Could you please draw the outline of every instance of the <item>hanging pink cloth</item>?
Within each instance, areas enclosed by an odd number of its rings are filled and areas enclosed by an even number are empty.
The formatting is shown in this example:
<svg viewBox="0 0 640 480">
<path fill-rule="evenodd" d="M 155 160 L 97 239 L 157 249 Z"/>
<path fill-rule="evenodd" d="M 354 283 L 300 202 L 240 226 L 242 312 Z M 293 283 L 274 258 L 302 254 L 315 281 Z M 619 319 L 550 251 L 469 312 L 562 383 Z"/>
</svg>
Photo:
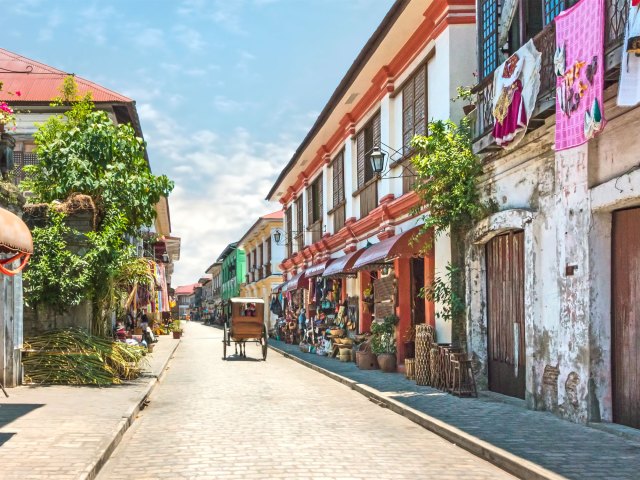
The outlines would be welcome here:
<svg viewBox="0 0 640 480">
<path fill-rule="evenodd" d="M 576 5 L 556 16 L 556 49 L 555 67 L 557 74 L 564 73 L 557 76 L 556 105 L 556 123 L 555 140 L 556 150 L 568 149 L 585 143 L 604 128 L 603 102 L 604 66 L 603 50 L 604 36 L 604 0 L 582 0 Z"/>
</svg>

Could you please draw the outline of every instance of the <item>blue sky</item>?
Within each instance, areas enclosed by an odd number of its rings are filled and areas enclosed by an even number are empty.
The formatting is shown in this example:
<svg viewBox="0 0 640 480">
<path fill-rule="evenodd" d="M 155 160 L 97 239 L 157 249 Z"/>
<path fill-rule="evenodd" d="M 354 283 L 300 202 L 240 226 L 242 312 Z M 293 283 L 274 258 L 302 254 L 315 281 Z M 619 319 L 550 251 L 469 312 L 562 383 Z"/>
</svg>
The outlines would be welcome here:
<svg viewBox="0 0 640 480">
<path fill-rule="evenodd" d="M 177 183 L 170 200 L 173 233 L 183 238 L 181 258 L 174 275 L 173 286 L 195 282 L 229 242 L 236 241 L 260 215 L 279 209 L 279 205 L 265 202 L 264 197 L 359 52 L 394 1 L 390 0 L 112 0 L 87 1 L 67 0 L 23 0 L 3 3 L 3 48 L 84 77 L 136 100 L 154 173 L 165 173 Z"/>
</svg>

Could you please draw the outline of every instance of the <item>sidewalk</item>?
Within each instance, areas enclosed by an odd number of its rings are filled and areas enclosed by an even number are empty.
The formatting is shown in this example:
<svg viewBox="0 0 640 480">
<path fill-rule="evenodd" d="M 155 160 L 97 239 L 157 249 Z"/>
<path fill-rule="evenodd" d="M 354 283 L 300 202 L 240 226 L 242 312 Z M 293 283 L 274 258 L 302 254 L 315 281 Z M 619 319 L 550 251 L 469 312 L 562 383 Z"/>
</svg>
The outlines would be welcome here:
<svg viewBox="0 0 640 480">
<path fill-rule="evenodd" d="M 640 479 L 640 442 L 596 429 L 562 420 L 550 413 L 534 411 L 481 396 L 477 399 L 459 398 L 428 387 L 418 386 L 400 374 L 388 374 L 378 370 L 360 371 L 354 363 L 344 363 L 335 359 L 300 352 L 298 346 L 270 340 L 270 348 L 345 384 L 384 407 L 389 408 L 520 478 L 621 479 Z"/>
<path fill-rule="evenodd" d="M 93 387 L 57 386 L 23 386 L 6 390 L 11 397 L 0 396 L 0 478 L 8 480 L 27 479 L 93 479 L 136 417 L 141 407 L 161 376 L 180 341 L 162 335 L 156 345 L 142 376 L 134 381 L 121 385 L 103 388 Z"/>
</svg>

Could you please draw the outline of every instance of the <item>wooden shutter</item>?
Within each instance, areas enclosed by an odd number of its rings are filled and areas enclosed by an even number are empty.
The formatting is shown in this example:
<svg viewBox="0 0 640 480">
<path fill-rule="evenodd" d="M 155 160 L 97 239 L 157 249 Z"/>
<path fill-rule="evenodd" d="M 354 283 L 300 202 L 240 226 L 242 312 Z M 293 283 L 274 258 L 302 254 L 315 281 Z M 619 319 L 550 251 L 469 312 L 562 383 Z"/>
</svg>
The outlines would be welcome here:
<svg viewBox="0 0 640 480">
<path fill-rule="evenodd" d="M 420 68 L 415 77 L 414 88 L 414 130 L 413 135 L 423 135 L 426 133 L 427 111 L 427 94 L 426 87 L 427 83 L 426 74 L 426 65 Z"/>
<path fill-rule="evenodd" d="M 321 220 L 323 216 L 323 201 L 324 203 L 323 194 L 323 174 L 321 173 L 316 181 L 317 183 L 317 195 L 318 213 L 317 218 L 314 218 L 314 221 Z"/>
<path fill-rule="evenodd" d="M 345 196 L 344 187 L 344 151 L 342 151 L 334 160 L 332 168 L 333 176 L 333 208 L 340 204 L 344 200 Z"/>
<path fill-rule="evenodd" d="M 380 146 L 381 138 L 381 116 L 379 111 L 372 120 L 373 139 L 373 143 L 372 147 L 375 146 Z"/>
<path fill-rule="evenodd" d="M 265 263 L 271 265 L 272 255 L 271 238 L 270 236 L 266 242 L 267 260 Z"/>
<path fill-rule="evenodd" d="M 297 234 L 299 235 L 302 233 L 303 229 L 303 198 L 301 197 L 300 196 L 296 202 L 297 214 Z"/>
<path fill-rule="evenodd" d="M 312 184 L 306 189 L 307 195 L 307 212 L 308 216 L 307 221 L 307 226 L 309 226 L 314 220 L 314 214 L 313 209 L 314 205 L 313 196 L 314 198 L 313 191 L 313 184 Z"/>
<path fill-rule="evenodd" d="M 358 188 L 362 187 L 365 182 L 365 147 L 366 149 L 365 140 L 365 128 L 358 133 L 357 138 L 357 168 Z"/>
<path fill-rule="evenodd" d="M 410 147 L 410 143 L 413 136 L 414 126 L 414 94 L 415 78 L 411 78 L 402 91 L 403 113 L 403 121 L 402 125 L 403 131 L 403 144 L 404 150 L 403 154 L 407 153 Z"/>
</svg>

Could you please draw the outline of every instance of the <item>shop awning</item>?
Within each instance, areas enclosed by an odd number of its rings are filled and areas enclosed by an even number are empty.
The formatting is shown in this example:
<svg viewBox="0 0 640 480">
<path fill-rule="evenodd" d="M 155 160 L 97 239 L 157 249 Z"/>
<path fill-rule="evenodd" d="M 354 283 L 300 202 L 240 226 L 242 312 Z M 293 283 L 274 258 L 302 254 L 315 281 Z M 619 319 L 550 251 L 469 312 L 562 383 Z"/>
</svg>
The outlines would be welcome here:
<svg viewBox="0 0 640 480">
<path fill-rule="evenodd" d="M 354 264 L 365 251 L 365 249 L 361 249 L 343 256 L 334 260 L 325 270 L 323 274 L 324 277 L 346 275 L 353 274 L 352 268 Z"/>
<path fill-rule="evenodd" d="M 425 235 L 417 235 L 422 227 L 418 226 L 407 231 L 384 240 L 366 249 L 362 255 L 358 258 L 352 268 L 356 270 L 383 264 L 388 263 L 397 258 L 407 258 L 419 255 L 424 248 L 431 236 Z M 417 237 L 416 241 L 413 237 Z"/>
<path fill-rule="evenodd" d="M 314 277 L 322 274 L 329 265 L 329 264 L 333 262 L 333 258 L 326 261 L 317 264 L 309 267 L 305 270 L 305 276 L 308 278 Z"/>
<path fill-rule="evenodd" d="M 285 283 L 282 288 L 282 293 L 297 290 L 308 286 L 306 279 L 305 272 L 301 272 L 296 275 Z"/>
<path fill-rule="evenodd" d="M 33 253 L 33 242 L 30 230 L 24 222 L 17 216 L 6 209 L 0 208 L 0 252 L 9 253 L 20 253 L 29 254 Z"/>
</svg>

